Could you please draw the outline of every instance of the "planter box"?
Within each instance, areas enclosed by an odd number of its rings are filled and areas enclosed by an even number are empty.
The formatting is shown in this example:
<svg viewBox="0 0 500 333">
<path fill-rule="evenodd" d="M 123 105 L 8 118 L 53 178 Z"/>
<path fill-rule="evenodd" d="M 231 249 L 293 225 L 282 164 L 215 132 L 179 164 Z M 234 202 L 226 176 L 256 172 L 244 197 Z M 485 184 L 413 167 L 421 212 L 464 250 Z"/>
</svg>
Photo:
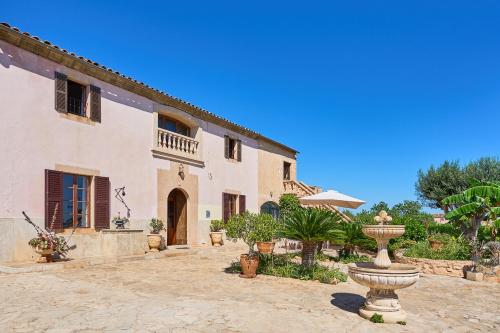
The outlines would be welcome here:
<svg viewBox="0 0 500 333">
<path fill-rule="evenodd" d="M 479 272 L 466 271 L 466 278 L 467 280 L 476 281 L 482 281 L 484 280 L 484 276 L 483 273 Z"/>
</svg>

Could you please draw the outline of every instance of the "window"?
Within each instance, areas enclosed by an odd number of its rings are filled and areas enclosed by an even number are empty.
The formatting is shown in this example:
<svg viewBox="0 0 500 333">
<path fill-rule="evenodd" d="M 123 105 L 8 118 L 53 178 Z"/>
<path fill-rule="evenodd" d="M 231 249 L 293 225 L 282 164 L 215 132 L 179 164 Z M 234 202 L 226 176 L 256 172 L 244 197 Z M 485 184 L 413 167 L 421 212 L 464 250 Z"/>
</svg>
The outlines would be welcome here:
<svg viewBox="0 0 500 333">
<path fill-rule="evenodd" d="M 225 136 L 225 158 L 228 159 L 237 161 L 241 161 L 241 154 L 242 156 L 241 149 L 241 140 L 235 139 L 228 136 Z"/>
<path fill-rule="evenodd" d="M 86 87 L 80 84 L 73 81 L 67 80 L 67 112 L 73 114 L 81 116 L 86 116 L 85 111 L 85 107 Z"/>
<path fill-rule="evenodd" d="M 286 180 L 290 180 L 290 174 L 291 164 L 287 162 L 284 162 L 283 167 L 283 179 Z"/>
<path fill-rule="evenodd" d="M 63 228 L 84 227 L 90 227 L 89 218 L 89 177 L 85 176 L 69 174 L 64 173 L 63 176 Z"/>
<path fill-rule="evenodd" d="M 159 115 L 158 118 L 158 127 L 162 129 L 180 134 L 186 136 L 190 137 L 190 128 L 179 121 L 169 117 L 161 115 Z"/>
<path fill-rule="evenodd" d="M 279 206 L 274 202 L 270 201 L 268 201 L 261 206 L 261 213 L 264 214 L 268 214 L 272 216 L 276 219 L 278 219 L 280 214 Z"/>
<path fill-rule="evenodd" d="M 89 116 L 90 120 L 100 123 L 101 121 L 101 90 L 98 86 L 89 85 L 87 91 L 87 87 L 81 84 L 75 82 L 68 79 L 66 75 L 55 71 L 55 111 L 65 114 L 69 113 L 84 117 Z M 89 95 L 89 111 L 86 110 L 87 94 Z"/>
<path fill-rule="evenodd" d="M 223 220 L 226 222 L 232 216 L 239 213 L 240 215 L 246 211 L 246 196 L 244 195 L 231 194 L 227 193 L 223 193 Z"/>
</svg>

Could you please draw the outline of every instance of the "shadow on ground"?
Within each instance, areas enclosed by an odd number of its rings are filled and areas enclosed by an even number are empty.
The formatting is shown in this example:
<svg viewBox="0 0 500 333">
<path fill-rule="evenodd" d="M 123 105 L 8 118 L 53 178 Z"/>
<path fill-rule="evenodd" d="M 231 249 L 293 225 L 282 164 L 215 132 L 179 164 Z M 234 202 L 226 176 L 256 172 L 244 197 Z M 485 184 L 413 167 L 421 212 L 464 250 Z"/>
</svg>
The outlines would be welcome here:
<svg viewBox="0 0 500 333">
<path fill-rule="evenodd" d="M 358 313 L 359 307 L 365 302 L 365 298 L 357 294 L 347 293 L 335 293 L 331 295 L 332 297 L 331 304 L 336 307 L 342 310 L 354 313 Z"/>
</svg>

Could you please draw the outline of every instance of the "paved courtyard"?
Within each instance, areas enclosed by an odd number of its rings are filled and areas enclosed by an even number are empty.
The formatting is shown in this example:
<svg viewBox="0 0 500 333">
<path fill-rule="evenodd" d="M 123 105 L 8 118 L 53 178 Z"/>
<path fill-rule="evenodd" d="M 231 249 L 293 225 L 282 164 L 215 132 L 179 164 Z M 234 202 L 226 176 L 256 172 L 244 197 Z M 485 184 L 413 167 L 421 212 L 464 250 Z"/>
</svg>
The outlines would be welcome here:
<svg viewBox="0 0 500 333">
<path fill-rule="evenodd" d="M 334 285 L 261 276 L 251 280 L 241 279 L 237 275 L 224 273 L 223 269 L 244 250 L 231 244 L 222 248 L 199 248 L 192 255 L 96 266 L 80 269 L 67 269 L 63 271 L 19 274 L 0 274 L 0 332 L 297 332 L 500 332 L 500 288 L 498 284 L 476 283 L 457 278 L 427 275 L 422 277 L 416 285 L 399 292 L 402 304 L 409 314 L 406 326 L 370 323 L 357 315 L 356 310 L 363 301 L 367 290 L 351 281 Z"/>
</svg>

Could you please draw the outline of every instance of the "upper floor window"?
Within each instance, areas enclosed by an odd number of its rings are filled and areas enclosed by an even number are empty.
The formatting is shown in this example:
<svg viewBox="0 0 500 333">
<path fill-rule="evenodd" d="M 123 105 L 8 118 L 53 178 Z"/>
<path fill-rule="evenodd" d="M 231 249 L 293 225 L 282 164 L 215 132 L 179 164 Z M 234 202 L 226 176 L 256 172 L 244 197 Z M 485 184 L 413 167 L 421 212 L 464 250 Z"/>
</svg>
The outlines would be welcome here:
<svg viewBox="0 0 500 333">
<path fill-rule="evenodd" d="M 158 115 L 158 127 L 162 129 L 177 133 L 186 136 L 190 137 L 190 128 L 181 122 L 175 119 L 162 115 Z"/>
<path fill-rule="evenodd" d="M 93 122 L 101 122 L 101 90 L 99 87 L 91 85 L 84 85 L 68 79 L 67 75 L 55 71 L 55 110 L 64 114 L 68 113 L 90 118 Z M 87 108 L 87 97 L 89 97 L 88 106 L 88 111 Z"/>
<path fill-rule="evenodd" d="M 228 136 L 225 136 L 225 158 L 228 159 L 237 161 L 241 161 L 242 159 L 242 149 L 241 140 L 232 138 Z"/>
<path fill-rule="evenodd" d="M 73 81 L 67 80 L 67 112 L 70 113 L 81 116 L 86 116 L 85 108 L 86 102 L 86 87 L 80 84 Z"/>
<path fill-rule="evenodd" d="M 291 163 L 287 162 L 284 162 L 283 165 L 283 179 L 286 180 L 290 180 L 291 170 Z"/>
</svg>

